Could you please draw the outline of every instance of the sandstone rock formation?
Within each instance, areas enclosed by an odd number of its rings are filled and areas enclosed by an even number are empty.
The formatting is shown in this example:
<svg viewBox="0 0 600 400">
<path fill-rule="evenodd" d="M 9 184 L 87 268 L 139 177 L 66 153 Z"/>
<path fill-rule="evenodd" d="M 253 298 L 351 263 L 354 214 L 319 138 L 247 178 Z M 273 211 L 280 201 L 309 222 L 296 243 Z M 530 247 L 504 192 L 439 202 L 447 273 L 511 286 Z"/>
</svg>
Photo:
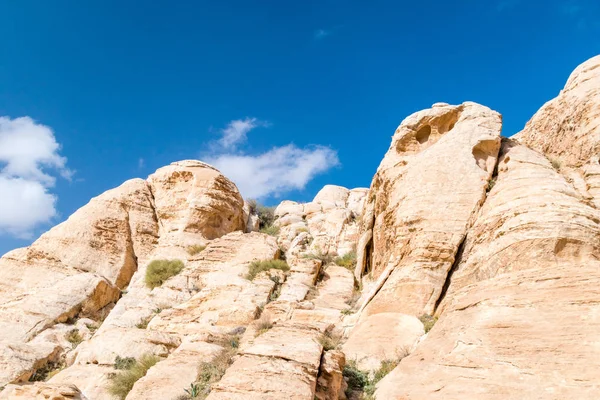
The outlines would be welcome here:
<svg viewBox="0 0 600 400">
<path fill-rule="evenodd" d="M 395 133 L 392 143 L 373 180 L 362 224 L 362 235 L 371 239 L 361 243 L 357 276 L 367 272 L 379 280 L 363 307 L 366 314 L 393 312 L 417 315 L 433 312 L 456 253 L 476 212 L 485 199 L 486 189 L 493 172 L 500 144 L 501 117 L 498 113 L 474 103 L 466 103 L 459 106 L 439 105 L 431 109 L 416 113 L 405 119 Z"/>
<path fill-rule="evenodd" d="M 547 103 L 514 139 L 500 138 L 501 118 L 495 111 L 470 101 L 456 106 L 438 103 L 403 120 L 368 189 L 351 189 L 327 185 L 308 203 L 284 201 L 274 209 L 274 225 L 264 230 L 264 219 L 252 202 L 243 200 L 235 185 L 211 166 L 198 161 L 179 161 L 156 171 L 146 180 L 134 179 L 99 196 L 26 248 L 14 250 L 0 259 L 0 399 L 177 400 L 200 398 L 211 400 L 308 400 L 599 399 L 600 341 L 600 56 L 578 66 L 557 98 Z M 154 284 L 146 280 L 158 266 L 171 272 Z M 116 387 L 117 378 L 133 373 L 126 387 Z"/>
</svg>

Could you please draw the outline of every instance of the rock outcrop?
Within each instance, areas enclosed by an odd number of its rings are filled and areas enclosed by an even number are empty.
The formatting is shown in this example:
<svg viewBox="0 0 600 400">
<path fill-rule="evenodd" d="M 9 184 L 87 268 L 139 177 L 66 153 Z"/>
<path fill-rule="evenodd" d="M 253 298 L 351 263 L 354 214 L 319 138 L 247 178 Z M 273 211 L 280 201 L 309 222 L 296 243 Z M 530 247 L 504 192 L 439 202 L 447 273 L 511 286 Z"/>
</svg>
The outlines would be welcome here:
<svg viewBox="0 0 600 400">
<path fill-rule="evenodd" d="M 393 137 L 391 146 L 380 165 L 372 183 L 362 223 L 362 236 L 372 239 L 360 242 L 358 276 L 369 272 L 378 281 L 363 307 L 365 314 L 396 312 L 415 315 L 433 312 L 458 249 L 475 214 L 485 199 L 487 186 L 493 172 L 500 144 L 501 118 L 498 113 L 474 103 L 466 103 L 458 106 L 441 105 L 414 114 L 404 120 Z"/>
<path fill-rule="evenodd" d="M 599 367 L 600 345 L 600 56 L 578 66 L 557 98 L 547 103 L 514 139 L 502 138 L 500 114 L 471 101 L 455 106 L 440 102 L 403 120 L 368 190 L 326 185 L 310 203 L 284 201 L 271 212 L 241 198 L 235 185 L 210 165 L 188 159 L 156 170 L 147 180 L 134 179 L 99 196 L 26 248 L 14 250 L 0 259 L 0 399 L 161 400 L 165 399 L 252 400 L 323 400 L 584 399 L 600 399 Z"/>
</svg>

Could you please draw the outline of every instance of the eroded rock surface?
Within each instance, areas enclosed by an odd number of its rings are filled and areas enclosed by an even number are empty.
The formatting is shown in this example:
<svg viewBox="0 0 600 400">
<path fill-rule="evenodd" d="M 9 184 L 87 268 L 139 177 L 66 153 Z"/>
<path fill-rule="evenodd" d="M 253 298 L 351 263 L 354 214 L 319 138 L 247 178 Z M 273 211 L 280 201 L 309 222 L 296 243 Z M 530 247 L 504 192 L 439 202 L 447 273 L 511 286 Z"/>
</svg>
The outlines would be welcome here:
<svg viewBox="0 0 600 400">
<path fill-rule="evenodd" d="M 363 306 L 365 315 L 386 312 L 397 312 L 415 315 L 433 312 L 456 253 L 476 212 L 485 199 L 486 189 L 493 172 L 500 144 L 501 116 L 497 113 L 476 103 L 465 103 L 458 106 L 439 106 L 413 114 L 404 120 L 393 137 L 391 146 L 380 165 L 372 183 L 362 223 L 362 235 L 370 240 L 360 242 L 358 275 L 368 272 L 379 280 Z"/>
</svg>

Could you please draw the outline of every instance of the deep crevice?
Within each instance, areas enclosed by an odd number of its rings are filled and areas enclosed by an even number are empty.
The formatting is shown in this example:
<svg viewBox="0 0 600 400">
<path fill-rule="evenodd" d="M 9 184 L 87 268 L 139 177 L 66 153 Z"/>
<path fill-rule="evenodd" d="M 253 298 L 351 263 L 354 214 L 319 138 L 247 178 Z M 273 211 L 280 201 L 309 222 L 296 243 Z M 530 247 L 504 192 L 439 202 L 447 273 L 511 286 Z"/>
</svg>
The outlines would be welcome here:
<svg viewBox="0 0 600 400">
<path fill-rule="evenodd" d="M 455 259 L 450 269 L 447 274 L 442 290 L 435 304 L 434 309 L 432 315 L 435 315 L 439 306 L 444 299 L 448 290 L 450 286 L 453 274 L 457 270 L 459 265 L 462 260 L 466 241 L 468 236 L 466 233 L 463 238 L 458 247 Z"/>
</svg>

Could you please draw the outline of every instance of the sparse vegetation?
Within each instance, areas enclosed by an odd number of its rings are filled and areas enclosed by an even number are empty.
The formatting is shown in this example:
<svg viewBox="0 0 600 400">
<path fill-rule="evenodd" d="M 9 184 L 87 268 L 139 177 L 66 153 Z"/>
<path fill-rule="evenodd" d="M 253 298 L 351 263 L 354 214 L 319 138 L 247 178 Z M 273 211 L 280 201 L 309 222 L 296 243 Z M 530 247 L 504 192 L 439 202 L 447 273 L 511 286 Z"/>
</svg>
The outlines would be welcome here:
<svg viewBox="0 0 600 400">
<path fill-rule="evenodd" d="M 150 368 L 160 361 L 160 358 L 154 355 L 149 354 L 145 354 L 133 363 L 126 369 L 119 373 L 117 373 L 111 376 L 108 390 L 110 394 L 122 400 L 126 398 L 127 395 L 131 390 L 136 382 L 145 375 Z"/>
<path fill-rule="evenodd" d="M 356 367 L 356 363 L 353 361 L 348 362 L 343 370 L 343 375 L 347 381 L 348 387 L 346 391 L 346 396 L 350 398 L 353 391 L 363 391 L 364 387 L 368 384 L 369 380 L 367 374 Z"/>
<path fill-rule="evenodd" d="M 255 261 L 250 264 L 248 273 L 245 278 L 251 281 L 261 272 L 266 271 L 273 269 L 277 269 L 285 272 L 289 271 L 290 267 L 285 261 L 281 260 L 264 260 L 260 261 Z"/>
<path fill-rule="evenodd" d="M 65 338 L 67 341 L 73 345 L 73 348 L 77 347 L 83 340 L 83 337 L 82 337 L 77 329 L 73 329 L 66 333 Z"/>
<path fill-rule="evenodd" d="M 486 192 L 490 192 L 492 190 L 495 185 L 497 180 L 497 176 L 493 176 L 488 183 L 488 184 Z"/>
<path fill-rule="evenodd" d="M 154 260 L 148 265 L 145 277 L 145 283 L 150 289 L 160 286 L 168 279 L 180 273 L 184 267 L 184 263 L 180 260 L 174 259 L 176 260 Z"/>
<path fill-rule="evenodd" d="M 340 346 L 342 340 L 342 336 L 340 335 L 329 332 L 327 332 L 319 337 L 318 341 L 322 346 L 325 351 L 328 351 L 336 349 Z"/>
<path fill-rule="evenodd" d="M 350 315 L 354 313 L 354 311 L 350 308 L 348 308 L 341 311 L 342 316 L 343 315 Z"/>
<path fill-rule="evenodd" d="M 141 329 L 146 329 L 149 323 L 152 318 L 153 317 L 149 316 L 144 318 L 143 318 L 136 324 L 136 328 Z"/>
<path fill-rule="evenodd" d="M 280 297 L 281 292 L 282 284 L 279 277 L 277 276 L 271 276 L 270 278 L 275 284 L 275 286 L 269 296 L 268 302 L 274 301 L 275 300 Z"/>
<path fill-rule="evenodd" d="M 562 167 L 562 163 L 559 159 L 552 157 L 549 156 L 548 159 L 555 170 L 560 171 L 561 167 Z"/>
<path fill-rule="evenodd" d="M 271 236 L 276 236 L 279 234 L 280 230 L 279 226 L 271 225 L 261 228 L 260 228 L 259 232 L 262 233 L 267 234 Z"/>
<path fill-rule="evenodd" d="M 335 259 L 335 255 L 327 253 L 325 253 L 320 249 L 318 249 L 314 252 L 308 253 L 304 255 L 303 254 L 303 258 L 320 260 L 321 261 L 323 266 L 333 263 Z"/>
<path fill-rule="evenodd" d="M 363 400 L 370 400 L 375 399 L 374 394 L 376 389 L 376 385 L 397 366 L 404 357 L 409 353 L 404 352 L 395 359 L 386 360 L 382 361 L 380 367 L 372 373 L 372 379 L 367 372 L 358 369 L 355 361 L 351 361 L 344 367 L 343 376 L 347 378 L 348 388 L 346 391 L 346 395 L 350 398 L 357 398 L 352 396 L 352 392 L 357 392 L 361 393 L 359 398 Z"/>
<path fill-rule="evenodd" d="M 336 265 L 344 267 L 352 271 L 353 271 L 356 266 L 357 258 L 356 252 L 355 251 L 351 251 L 340 257 L 336 257 L 334 261 Z"/>
<path fill-rule="evenodd" d="M 256 323 L 256 337 L 260 336 L 261 335 L 271 329 L 274 325 L 270 318 L 267 316 L 263 315 Z"/>
<path fill-rule="evenodd" d="M 239 346 L 239 335 L 230 335 L 229 337 L 218 342 L 225 349 L 210 362 L 203 362 L 199 365 L 198 370 L 197 380 L 191 385 L 189 389 L 183 389 L 186 393 L 178 397 L 178 399 L 203 399 L 207 397 L 211 390 L 213 385 L 219 381 L 225 373 L 227 369 L 233 362 L 233 357 L 236 353 Z"/>
<path fill-rule="evenodd" d="M 36 382 L 47 381 L 67 366 L 66 365 L 63 357 L 61 359 L 54 361 L 49 362 L 40 368 L 35 371 L 29 379 L 30 382 Z"/>
<path fill-rule="evenodd" d="M 423 323 L 424 327 L 425 333 L 428 333 L 432 328 L 437 321 L 438 318 L 427 314 L 424 314 L 419 317 L 419 320 Z"/>
<path fill-rule="evenodd" d="M 127 370 L 131 368 L 136 362 L 135 358 L 131 357 L 124 357 L 116 356 L 114 364 L 114 368 L 118 370 Z"/>
<path fill-rule="evenodd" d="M 191 245 L 187 247 L 187 252 L 192 256 L 197 254 L 203 251 L 206 247 L 205 245 Z"/>
</svg>

